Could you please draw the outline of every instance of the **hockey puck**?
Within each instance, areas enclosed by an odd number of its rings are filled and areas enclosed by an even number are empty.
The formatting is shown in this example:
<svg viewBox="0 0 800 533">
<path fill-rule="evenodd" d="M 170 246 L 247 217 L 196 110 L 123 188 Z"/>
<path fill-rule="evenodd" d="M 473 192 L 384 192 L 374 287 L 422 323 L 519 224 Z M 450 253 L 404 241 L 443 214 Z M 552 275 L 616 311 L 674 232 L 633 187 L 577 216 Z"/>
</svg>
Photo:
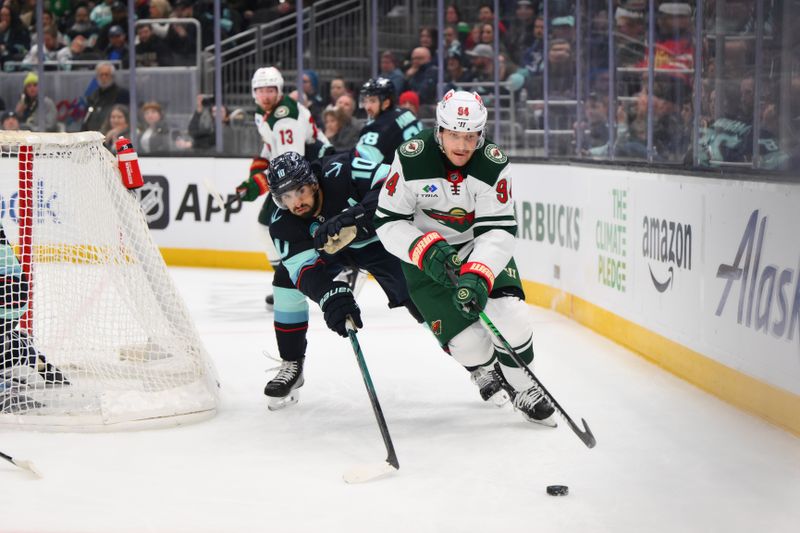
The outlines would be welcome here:
<svg viewBox="0 0 800 533">
<path fill-rule="evenodd" d="M 551 485 L 546 487 L 547 493 L 552 496 L 564 496 L 568 495 L 569 491 L 568 486 L 564 485 Z"/>
</svg>

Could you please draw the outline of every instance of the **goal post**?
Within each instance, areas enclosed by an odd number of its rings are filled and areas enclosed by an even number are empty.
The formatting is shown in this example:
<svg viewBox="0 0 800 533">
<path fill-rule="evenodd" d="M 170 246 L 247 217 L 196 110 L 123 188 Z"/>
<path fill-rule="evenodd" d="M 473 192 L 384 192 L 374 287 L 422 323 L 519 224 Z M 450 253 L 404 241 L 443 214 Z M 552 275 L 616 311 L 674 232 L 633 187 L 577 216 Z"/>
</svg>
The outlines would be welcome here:
<svg viewBox="0 0 800 533">
<path fill-rule="evenodd" d="M 218 383 L 213 366 L 148 228 L 136 195 L 123 187 L 115 159 L 103 145 L 103 136 L 96 132 L 67 134 L 0 131 L 0 220 L 6 239 L 0 243 L 0 428 L 11 426 L 73 431 L 139 428 L 181 424 L 214 415 L 218 401 Z"/>
</svg>

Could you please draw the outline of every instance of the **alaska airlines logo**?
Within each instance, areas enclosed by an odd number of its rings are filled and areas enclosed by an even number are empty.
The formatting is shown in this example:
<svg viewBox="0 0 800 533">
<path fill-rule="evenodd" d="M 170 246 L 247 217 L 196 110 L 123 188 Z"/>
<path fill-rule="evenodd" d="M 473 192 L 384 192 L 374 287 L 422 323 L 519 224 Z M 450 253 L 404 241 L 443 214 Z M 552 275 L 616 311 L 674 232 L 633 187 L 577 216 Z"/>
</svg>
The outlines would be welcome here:
<svg viewBox="0 0 800 533">
<path fill-rule="evenodd" d="M 755 210 L 751 214 L 734 257 L 730 264 L 721 263 L 716 274 L 717 279 L 726 281 L 715 312 L 718 317 L 722 315 L 734 286 L 738 284 L 738 308 L 736 318 L 738 324 L 769 334 L 775 338 L 785 338 L 789 341 L 793 340 L 795 331 L 800 325 L 800 271 L 793 268 L 784 268 L 771 262 L 768 258 L 763 258 L 766 265 L 762 265 L 762 254 L 768 217 L 766 215 L 759 220 L 759 210 Z"/>
<path fill-rule="evenodd" d="M 676 269 L 691 270 L 692 250 L 692 225 L 651 217 L 644 216 L 643 221 L 642 254 L 645 259 L 649 259 L 648 267 L 652 283 L 658 292 L 663 293 L 672 286 Z M 657 266 L 654 273 L 654 262 L 667 266 L 666 270 Z M 656 275 L 656 272 L 666 272 L 662 275 Z"/>
<path fill-rule="evenodd" d="M 474 221 L 475 215 L 474 211 L 467 213 L 463 208 L 454 208 L 447 212 L 439 211 L 434 209 L 428 210 L 422 210 L 426 215 L 441 224 L 451 229 L 463 232 L 469 229 L 472 225 Z"/>
</svg>

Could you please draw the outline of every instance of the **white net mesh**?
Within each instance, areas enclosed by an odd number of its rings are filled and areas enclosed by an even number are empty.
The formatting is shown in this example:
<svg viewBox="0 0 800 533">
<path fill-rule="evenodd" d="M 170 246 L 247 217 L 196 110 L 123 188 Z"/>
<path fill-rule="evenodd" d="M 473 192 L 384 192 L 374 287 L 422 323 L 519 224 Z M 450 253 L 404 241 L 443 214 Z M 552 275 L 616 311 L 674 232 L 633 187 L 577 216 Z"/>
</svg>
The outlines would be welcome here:
<svg viewBox="0 0 800 533">
<path fill-rule="evenodd" d="M 137 424 L 168 425 L 213 414 L 217 403 L 217 384 L 213 368 L 180 296 L 175 290 L 135 196 L 122 186 L 114 157 L 103 147 L 100 133 L 62 134 L 34 134 L 27 132 L 0 132 L 0 212 L 4 238 L 0 244 L 0 418 L 0 424 L 72 429 L 99 429 Z"/>
</svg>

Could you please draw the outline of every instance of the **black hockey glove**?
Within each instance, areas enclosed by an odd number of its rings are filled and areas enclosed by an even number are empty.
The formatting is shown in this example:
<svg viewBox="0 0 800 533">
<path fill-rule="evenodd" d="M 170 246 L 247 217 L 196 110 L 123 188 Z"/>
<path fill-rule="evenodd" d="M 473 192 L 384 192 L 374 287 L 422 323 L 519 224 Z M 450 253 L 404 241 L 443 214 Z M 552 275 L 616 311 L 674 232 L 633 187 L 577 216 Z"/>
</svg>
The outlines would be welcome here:
<svg viewBox="0 0 800 533">
<path fill-rule="evenodd" d="M 343 228 L 354 226 L 357 230 L 357 234 L 362 232 L 365 228 L 368 222 L 365 209 L 360 203 L 341 212 L 340 214 L 330 218 L 321 224 L 314 235 L 314 244 L 316 249 L 323 249 L 328 239 L 339 235 Z"/>
<path fill-rule="evenodd" d="M 427 233 L 415 241 L 412 245 L 410 251 L 411 260 L 422 270 L 436 282 L 446 287 L 455 287 L 447 271 L 460 272 L 461 262 L 456 250 L 436 231 Z"/>
<path fill-rule="evenodd" d="M 465 273 L 460 276 L 453 297 L 453 303 L 462 315 L 469 320 L 474 320 L 478 318 L 479 314 L 486 306 L 489 292 L 487 282 L 481 277 L 475 274 L 469 273 Z"/>
<path fill-rule="evenodd" d="M 361 318 L 360 309 L 355 301 L 352 292 L 347 284 L 343 282 L 333 282 L 333 288 L 324 294 L 320 300 L 320 306 L 323 312 L 326 323 L 329 328 L 343 337 L 348 337 L 346 322 L 347 316 L 351 317 L 354 323 L 357 328 L 362 328 L 363 324 Z"/>
</svg>

